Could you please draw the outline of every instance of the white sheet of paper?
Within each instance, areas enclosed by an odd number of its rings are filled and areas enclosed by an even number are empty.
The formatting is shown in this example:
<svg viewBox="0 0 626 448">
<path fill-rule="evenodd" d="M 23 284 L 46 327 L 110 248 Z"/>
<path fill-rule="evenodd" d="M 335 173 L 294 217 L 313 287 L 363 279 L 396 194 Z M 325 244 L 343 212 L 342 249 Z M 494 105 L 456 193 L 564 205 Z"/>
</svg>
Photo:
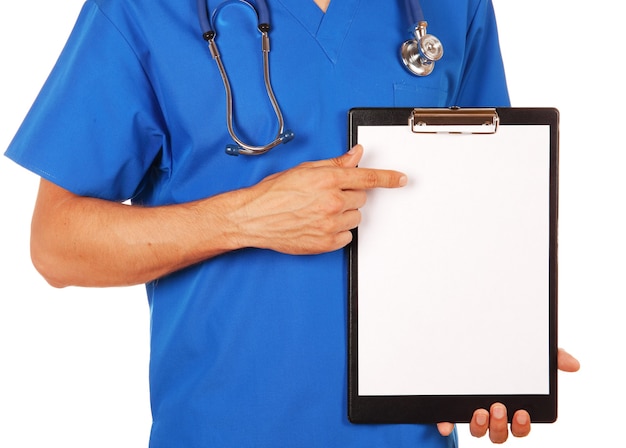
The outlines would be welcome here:
<svg viewBox="0 0 626 448">
<path fill-rule="evenodd" d="M 358 140 L 366 150 L 360 166 L 395 169 L 408 174 L 409 184 L 401 190 L 372 190 L 362 211 L 363 218 L 358 230 L 358 395 L 459 395 L 490 394 L 549 394 L 549 204 L 550 168 L 549 126 L 520 126 L 502 126 L 492 135 L 446 134 L 413 134 L 403 126 L 378 126 L 358 127 Z"/>
</svg>

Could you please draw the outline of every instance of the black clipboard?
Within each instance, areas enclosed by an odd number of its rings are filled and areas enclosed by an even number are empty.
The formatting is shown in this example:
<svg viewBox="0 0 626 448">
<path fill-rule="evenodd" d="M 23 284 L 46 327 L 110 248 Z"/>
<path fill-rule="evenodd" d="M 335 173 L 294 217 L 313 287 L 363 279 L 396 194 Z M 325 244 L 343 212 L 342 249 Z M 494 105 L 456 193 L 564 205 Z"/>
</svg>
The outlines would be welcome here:
<svg viewBox="0 0 626 448">
<path fill-rule="evenodd" d="M 469 422 L 474 410 L 502 401 L 510 412 L 526 408 L 533 422 L 554 422 L 557 417 L 557 287 L 558 111 L 552 108 L 439 109 L 384 108 L 359 108 L 349 111 L 349 145 L 362 144 L 366 150 L 359 166 L 394 169 L 407 173 L 410 183 L 401 190 L 371 190 L 352 243 L 348 247 L 349 304 L 348 417 L 352 423 L 404 423 Z"/>
</svg>

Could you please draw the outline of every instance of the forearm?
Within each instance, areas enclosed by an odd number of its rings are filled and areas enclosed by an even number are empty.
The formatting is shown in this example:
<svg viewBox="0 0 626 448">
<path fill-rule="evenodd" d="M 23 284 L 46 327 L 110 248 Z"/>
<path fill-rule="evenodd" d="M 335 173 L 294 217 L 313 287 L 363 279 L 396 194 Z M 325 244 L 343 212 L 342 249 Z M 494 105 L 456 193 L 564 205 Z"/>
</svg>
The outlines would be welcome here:
<svg viewBox="0 0 626 448">
<path fill-rule="evenodd" d="M 406 184 L 406 176 L 397 171 L 356 168 L 364 150 L 358 144 L 353 150 L 337 158 L 305 163 L 286 171 L 272 175 L 252 187 L 236 190 L 191 203 L 158 207 L 144 208 L 77 196 L 47 181 L 42 180 L 33 219 L 31 247 L 33 262 L 42 275 L 54 286 L 117 286 L 143 283 L 228 251 L 246 247 L 262 248 L 295 255 L 323 253 L 339 249 L 351 241 L 351 230 L 359 224 L 361 217 L 359 209 L 366 203 L 366 190 L 374 188 L 397 188 Z"/>
<path fill-rule="evenodd" d="M 232 203 L 242 194 L 233 193 L 229 199 L 225 195 L 186 204 L 150 208 L 125 205 L 97 199 L 76 196 L 43 180 L 32 222 L 31 250 L 33 261 L 40 273 L 54 286 L 118 286 L 144 283 L 216 255 L 238 248 L 235 227 L 230 221 L 231 212 L 237 205 Z"/>
</svg>

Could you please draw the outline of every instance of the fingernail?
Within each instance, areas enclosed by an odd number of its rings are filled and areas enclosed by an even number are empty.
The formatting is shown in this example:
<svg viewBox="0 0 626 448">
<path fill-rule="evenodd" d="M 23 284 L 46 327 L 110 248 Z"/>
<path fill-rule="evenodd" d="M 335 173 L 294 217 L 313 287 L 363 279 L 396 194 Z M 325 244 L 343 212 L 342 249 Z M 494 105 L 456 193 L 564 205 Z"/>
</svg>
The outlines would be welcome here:
<svg viewBox="0 0 626 448">
<path fill-rule="evenodd" d="M 522 425 L 526 425 L 528 422 L 528 417 L 526 413 L 521 412 L 516 415 L 516 420 L 518 424 Z"/>
<path fill-rule="evenodd" d="M 505 409 L 501 406 L 494 406 L 492 413 L 495 418 L 500 419 L 505 418 L 506 414 L 506 413 Z"/>
<path fill-rule="evenodd" d="M 356 148 L 360 145 L 356 144 L 358 145 L 355 145 L 349 149 L 348 154 L 355 154 L 357 152 Z"/>
<path fill-rule="evenodd" d="M 481 426 L 483 426 L 487 424 L 487 415 L 481 412 L 482 413 L 477 413 L 476 418 L 476 423 Z"/>
<path fill-rule="evenodd" d="M 407 185 L 408 181 L 408 179 L 406 175 L 404 175 L 400 177 L 398 182 L 400 187 Z"/>
</svg>

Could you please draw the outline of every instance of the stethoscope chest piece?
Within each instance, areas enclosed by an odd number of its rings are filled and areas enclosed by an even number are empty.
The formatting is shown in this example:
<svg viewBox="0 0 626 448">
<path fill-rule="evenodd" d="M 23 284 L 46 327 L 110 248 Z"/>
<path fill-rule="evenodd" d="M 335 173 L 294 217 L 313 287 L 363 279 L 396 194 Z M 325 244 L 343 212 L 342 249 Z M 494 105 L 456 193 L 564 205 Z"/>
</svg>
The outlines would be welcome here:
<svg viewBox="0 0 626 448">
<path fill-rule="evenodd" d="M 433 71 L 435 62 L 441 59 L 443 55 L 443 47 L 440 41 L 437 37 L 426 33 L 427 22 L 422 21 L 417 24 L 414 33 L 414 39 L 407 40 L 402 44 L 400 52 L 403 63 L 410 72 L 418 76 L 427 76 Z"/>
</svg>

